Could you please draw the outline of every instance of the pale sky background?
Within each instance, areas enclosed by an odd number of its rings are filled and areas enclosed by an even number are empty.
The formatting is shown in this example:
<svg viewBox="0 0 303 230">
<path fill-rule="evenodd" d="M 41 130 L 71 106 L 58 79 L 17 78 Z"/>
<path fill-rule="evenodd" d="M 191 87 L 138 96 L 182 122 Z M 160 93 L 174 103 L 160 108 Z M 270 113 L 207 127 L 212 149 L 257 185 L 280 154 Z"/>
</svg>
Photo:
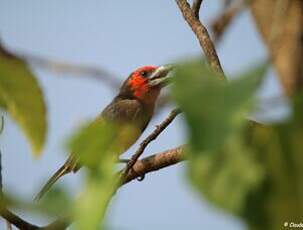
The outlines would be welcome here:
<svg viewBox="0 0 303 230">
<path fill-rule="evenodd" d="M 49 1 L 33 0 L 0 0 L 0 35 L 7 47 L 13 50 L 30 53 L 59 60 L 103 67 L 124 79 L 136 67 L 144 65 L 159 65 L 173 62 L 181 58 L 201 55 L 201 50 L 195 37 L 183 19 L 174 1 L 152 0 L 111 1 L 101 0 L 53 0 Z M 38 161 L 31 156 L 31 150 L 19 128 L 6 116 L 6 126 L 1 142 L 3 165 L 4 190 L 26 199 L 31 200 L 44 182 L 65 161 L 64 141 L 73 130 L 82 122 L 97 115 L 116 93 L 106 85 L 94 80 L 56 74 L 34 68 L 44 92 L 48 108 L 49 131 L 43 155 Z M 187 182 L 185 173 L 186 165 L 180 164 L 155 173 L 147 175 L 143 182 L 134 181 L 121 189 L 112 201 L 107 218 L 108 225 L 116 229 L 142 230 L 165 229 L 181 230 L 186 229 L 244 229 L 243 222 L 214 207 L 206 201 L 202 201 L 198 195 Z M 264 59 L 266 52 L 256 32 L 249 13 L 247 12 L 241 15 L 227 32 L 218 49 L 218 53 L 225 72 L 229 75 L 240 71 L 251 64 Z M 168 149 L 186 142 L 186 137 L 181 116 L 154 142 L 147 148 L 145 155 Z M 220 10 L 219 0 L 205 0 L 201 12 L 201 18 L 207 24 Z M 65 177 L 60 183 L 68 186 L 70 192 L 75 196 L 81 183 L 82 170 L 78 174 Z M 279 94 L 278 84 L 271 74 L 262 90 L 261 94 L 267 96 Z M 168 107 L 153 119 L 143 138 L 170 112 Z M 37 224 L 47 223 L 43 219 L 22 213 L 22 215 Z M 0 229 L 4 229 L 4 223 L 1 219 Z M 136 149 L 132 147 L 130 154 Z"/>
</svg>

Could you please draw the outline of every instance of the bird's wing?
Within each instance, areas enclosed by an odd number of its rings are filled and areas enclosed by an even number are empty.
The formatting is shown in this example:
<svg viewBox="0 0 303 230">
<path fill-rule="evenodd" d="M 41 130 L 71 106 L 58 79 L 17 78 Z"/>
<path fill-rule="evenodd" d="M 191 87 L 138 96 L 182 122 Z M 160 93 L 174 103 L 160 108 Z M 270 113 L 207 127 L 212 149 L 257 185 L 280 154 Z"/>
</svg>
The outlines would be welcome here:
<svg viewBox="0 0 303 230">
<path fill-rule="evenodd" d="M 124 99 L 122 100 L 114 101 L 114 103 L 112 103 L 105 108 L 101 114 L 101 117 L 106 120 L 119 123 L 127 122 L 128 123 L 132 122 L 137 123 L 135 124 L 141 126 L 144 121 L 146 116 L 144 113 L 143 107 L 141 103 L 137 100 L 128 99 Z"/>
<path fill-rule="evenodd" d="M 106 121 L 115 122 L 118 126 L 118 130 L 116 139 L 118 143 L 112 145 L 117 148 L 112 151 L 119 155 L 123 153 L 138 140 L 144 130 L 149 122 L 152 114 L 148 113 L 145 108 L 138 100 L 126 99 L 121 99 L 115 101 L 105 108 L 101 115 L 101 118 Z"/>
</svg>

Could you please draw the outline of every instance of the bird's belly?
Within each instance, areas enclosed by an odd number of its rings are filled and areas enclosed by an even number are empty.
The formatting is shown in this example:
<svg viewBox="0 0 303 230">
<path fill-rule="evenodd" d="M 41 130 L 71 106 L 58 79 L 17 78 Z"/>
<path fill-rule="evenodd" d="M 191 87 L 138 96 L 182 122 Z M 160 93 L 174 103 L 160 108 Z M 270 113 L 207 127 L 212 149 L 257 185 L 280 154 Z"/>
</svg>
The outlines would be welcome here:
<svg viewBox="0 0 303 230">
<path fill-rule="evenodd" d="M 114 141 L 116 143 L 112 146 L 116 149 L 112 149 L 113 152 L 119 156 L 120 155 L 127 151 L 138 139 L 140 136 L 142 132 L 141 129 L 132 125 L 126 124 L 122 124 L 124 125 L 119 125 L 118 130 L 116 137 Z"/>
</svg>

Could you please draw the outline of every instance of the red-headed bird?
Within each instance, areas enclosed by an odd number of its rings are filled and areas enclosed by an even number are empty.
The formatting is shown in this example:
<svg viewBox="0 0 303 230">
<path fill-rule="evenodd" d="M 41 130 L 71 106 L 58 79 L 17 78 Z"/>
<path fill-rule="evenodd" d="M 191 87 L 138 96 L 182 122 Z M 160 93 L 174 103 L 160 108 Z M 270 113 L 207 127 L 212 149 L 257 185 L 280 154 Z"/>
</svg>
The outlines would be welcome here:
<svg viewBox="0 0 303 230">
<path fill-rule="evenodd" d="M 123 153 L 133 145 L 141 135 L 147 126 L 153 115 L 156 101 L 162 88 L 168 83 L 168 74 L 173 68 L 170 64 L 158 67 L 152 66 L 145 66 L 137 69 L 129 75 L 122 85 L 118 94 L 108 106 L 101 113 L 94 122 L 113 122 L 118 124 L 117 138 L 121 138 L 122 146 L 117 153 L 117 157 Z M 77 172 L 81 166 L 75 156 L 72 153 L 71 155 L 63 165 L 63 166 L 59 168 L 47 182 L 35 198 L 35 200 L 39 200 L 51 187 L 59 178 L 68 173 L 73 172 Z M 125 134 L 126 129 L 122 127 L 129 127 L 130 125 L 135 128 L 131 134 Z"/>
</svg>

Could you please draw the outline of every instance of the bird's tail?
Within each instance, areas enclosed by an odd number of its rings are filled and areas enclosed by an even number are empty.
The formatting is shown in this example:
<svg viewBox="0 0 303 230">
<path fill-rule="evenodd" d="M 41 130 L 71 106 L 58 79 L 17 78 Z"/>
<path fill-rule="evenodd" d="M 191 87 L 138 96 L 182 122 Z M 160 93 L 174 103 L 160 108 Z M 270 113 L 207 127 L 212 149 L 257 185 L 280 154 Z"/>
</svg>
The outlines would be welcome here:
<svg viewBox="0 0 303 230">
<path fill-rule="evenodd" d="M 67 167 L 69 166 L 65 164 L 57 170 L 53 175 L 46 183 L 42 188 L 39 193 L 35 196 L 34 200 L 37 201 L 39 201 L 52 186 L 56 181 L 66 174 L 70 172 L 70 167 Z"/>
</svg>

